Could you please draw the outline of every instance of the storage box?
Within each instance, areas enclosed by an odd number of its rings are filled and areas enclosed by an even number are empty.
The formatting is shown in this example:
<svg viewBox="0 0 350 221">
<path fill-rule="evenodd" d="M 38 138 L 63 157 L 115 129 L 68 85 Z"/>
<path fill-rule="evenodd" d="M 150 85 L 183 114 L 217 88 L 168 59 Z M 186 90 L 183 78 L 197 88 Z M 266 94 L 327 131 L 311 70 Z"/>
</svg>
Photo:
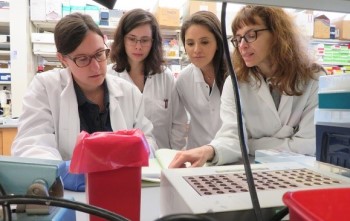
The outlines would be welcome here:
<svg viewBox="0 0 350 221">
<path fill-rule="evenodd" d="M 62 17 L 62 3 L 60 1 L 52 0 L 46 0 L 46 20 L 49 21 L 57 21 L 61 19 Z"/>
<path fill-rule="evenodd" d="M 180 24 L 180 16 L 179 9 L 173 8 L 157 7 L 155 14 L 158 21 L 159 25 L 164 27 L 167 28 L 179 28 Z"/>
<path fill-rule="evenodd" d="M 31 21 L 45 21 L 46 19 L 46 0 L 31 0 L 30 3 L 30 15 Z"/>
<path fill-rule="evenodd" d="M 54 39 L 54 34 L 50 32 L 45 32 L 47 33 L 32 33 L 31 36 L 31 42 L 34 43 L 44 43 L 55 44 Z"/>
<path fill-rule="evenodd" d="M 198 1 L 189 0 L 188 2 L 187 0 L 183 8 L 183 17 L 182 15 L 183 20 L 187 18 L 194 13 L 198 11 L 210 11 L 214 13 L 215 14 L 217 14 L 217 6 L 216 2 Z"/>
<path fill-rule="evenodd" d="M 343 20 L 338 20 L 332 23 L 336 26 L 337 29 L 339 29 L 339 39 L 350 40 L 350 20 L 346 20 L 342 19 Z"/>
<path fill-rule="evenodd" d="M 90 15 L 97 25 L 98 23 L 99 25 L 100 17 L 100 8 L 97 6 L 91 5 L 87 5 L 89 6 L 85 6 L 85 14 L 86 14 Z"/>
<path fill-rule="evenodd" d="M 345 109 L 350 110 L 350 74 L 340 74 L 335 76 L 329 75 L 319 77 L 319 88 L 318 92 L 319 102 L 319 109 Z"/>
<path fill-rule="evenodd" d="M 0 73 L 0 81 L 6 81 L 10 82 L 11 80 L 11 74 L 7 73 Z"/>
<path fill-rule="evenodd" d="M 57 51 L 55 44 L 49 43 L 33 43 L 33 52 L 36 53 L 56 53 Z"/>
<path fill-rule="evenodd" d="M 288 192 L 283 195 L 283 202 L 288 206 L 289 210 L 289 221 L 309 221 L 311 220 L 316 221 L 346 220 L 350 220 L 350 213 L 348 212 L 348 208 L 350 204 L 350 188 L 330 188 L 328 189 L 300 190 L 292 192 Z"/>
<path fill-rule="evenodd" d="M 324 15 L 320 15 L 320 16 L 314 18 L 314 35 L 313 33 L 314 38 L 330 39 L 330 22 L 329 18 Z"/>
<path fill-rule="evenodd" d="M 313 36 L 314 30 L 314 18 L 313 11 L 304 11 L 296 13 L 295 18 L 296 23 L 300 29 L 302 33 L 303 33 L 307 36 Z"/>
<path fill-rule="evenodd" d="M 318 93 L 319 104 L 319 108 L 322 109 L 345 109 L 350 110 L 350 91 L 339 91 L 337 92 L 328 92 Z"/>
<path fill-rule="evenodd" d="M 0 21 L 6 22 L 4 21 L 9 22 L 10 20 L 10 15 L 9 8 L 7 7 L 0 7 Z"/>
</svg>

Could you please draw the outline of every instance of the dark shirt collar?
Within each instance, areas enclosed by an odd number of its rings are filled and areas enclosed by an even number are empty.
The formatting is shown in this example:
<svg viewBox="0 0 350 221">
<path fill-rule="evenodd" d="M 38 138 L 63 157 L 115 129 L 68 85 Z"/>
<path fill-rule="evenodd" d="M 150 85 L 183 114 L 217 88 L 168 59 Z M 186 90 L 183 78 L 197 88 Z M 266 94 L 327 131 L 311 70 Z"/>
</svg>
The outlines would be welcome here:
<svg viewBox="0 0 350 221">
<path fill-rule="evenodd" d="M 86 102 L 91 103 L 92 103 L 91 101 L 87 99 L 80 87 L 74 79 L 75 78 L 73 78 L 75 93 L 76 91 L 77 102 L 79 107 L 86 103 Z M 104 91 L 104 104 L 106 108 L 109 107 L 109 93 L 106 81 L 105 79 L 103 83 Z"/>
</svg>

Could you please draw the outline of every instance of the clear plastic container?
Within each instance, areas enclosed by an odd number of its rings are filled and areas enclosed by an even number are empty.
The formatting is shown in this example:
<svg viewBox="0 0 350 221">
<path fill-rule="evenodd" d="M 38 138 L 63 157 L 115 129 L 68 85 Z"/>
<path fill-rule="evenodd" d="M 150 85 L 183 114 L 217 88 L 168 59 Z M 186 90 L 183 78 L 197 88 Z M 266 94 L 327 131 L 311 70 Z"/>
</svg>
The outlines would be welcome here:
<svg viewBox="0 0 350 221">
<path fill-rule="evenodd" d="M 350 74 L 340 74 L 338 75 L 330 75 L 320 76 L 319 81 L 319 93 L 328 92 L 333 92 L 350 91 Z"/>
</svg>

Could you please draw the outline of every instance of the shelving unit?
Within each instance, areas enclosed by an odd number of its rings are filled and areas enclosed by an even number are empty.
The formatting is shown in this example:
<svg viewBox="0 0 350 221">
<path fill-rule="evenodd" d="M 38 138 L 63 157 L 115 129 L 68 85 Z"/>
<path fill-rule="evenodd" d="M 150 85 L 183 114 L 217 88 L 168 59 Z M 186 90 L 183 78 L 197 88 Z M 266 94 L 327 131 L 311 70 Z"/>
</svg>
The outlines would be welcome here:
<svg viewBox="0 0 350 221">
<path fill-rule="evenodd" d="M 170 68 L 176 72 L 181 68 L 181 61 L 182 57 L 180 56 L 184 50 L 180 43 L 179 37 L 180 29 L 161 29 L 161 33 L 163 38 L 163 42 L 166 41 L 176 40 L 179 44 L 179 47 L 174 52 L 175 56 L 168 56 L 167 51 L 165 51 L 165 59 Z M 57 61 L 55 52 L 42 52 L 34 51 L 33 54 L 38 57 L 37 61 L 44 60 L 45 65 L 58 66 L 61 64 Z M 55 26 L 57 22 L 32 21 L 34 32 L 40 33 L 43 32 L 53 32 Z M 116 27 L 112 26 L 99 26 L 102 31 L 110 40 L 113 39 L 113 35 Z"/>
<path fill-rule="evenodd" d="M 30 33 L 37 31 L 39 29 L 53 28 L 52 24 L 45 22 L 39 23 L 34 26 L 30 19 L 30 14 L 29 1 L 25 0 L 10 0 L 10 10 L 13 11 L 10 15 L 9 24 L 10 22 L 11 48 L 11 55 L 13 55 L 11 62 L 12 64 L 11 72 L 12 82 L 12 96 L 13 100 L 12 105 L 12 112 L 15 117 L 20 115 L 22 108 L 22 99 L 28 85 L 36 72 L 37 62 L 37 54 L 32 53 L 32 46 Z M 250 4 L 269 5 L 281 7 L 300 9 L 310 9 L 324 11 L 350 13 L 350 0 L 295 0 L 291 1 L 269 0 L 264 1 L 256 0 L 228 0 L 228 3 Z M 107 33 L 111 34 L 115 27 L 107 27 L 103 30 Z M 214 2 L 223 2 L 219 0 L 208 0 Z M 5 55 L 0 55 L 1 56 L 8 56 L 7 52 Z M 49 58 L 51 55 L 44 55 Z"/>
<path fill-rule="evenodd" d="M 315 55 L 318 60 L 325 68 L 329 74 L 333 74 L 350 73 L 350 40 L 328 39 L 312 39 L 310 43 L 313 51 L 315 51 Z"/>
<path fill-rule="evenodd" d="M 10 43 L 8 42 L 0 42 L 0 68 L 2 69 L 1 74 L 3 74 L 2 70 L 9 68 L 10 60 Z M 9 35 L 10 33 L 10 27 L 9 18 L 2 18 L 4 19 L 0 21 L 0 34 L 3 35 Z M 2 86 L 6 86 L 8 89 L 11 84 L 11 81 L 6 81 L 2 80 L 2 77 L 4 76 L 0 76 L 0 90 L 2 90 Z"/>
</svg>

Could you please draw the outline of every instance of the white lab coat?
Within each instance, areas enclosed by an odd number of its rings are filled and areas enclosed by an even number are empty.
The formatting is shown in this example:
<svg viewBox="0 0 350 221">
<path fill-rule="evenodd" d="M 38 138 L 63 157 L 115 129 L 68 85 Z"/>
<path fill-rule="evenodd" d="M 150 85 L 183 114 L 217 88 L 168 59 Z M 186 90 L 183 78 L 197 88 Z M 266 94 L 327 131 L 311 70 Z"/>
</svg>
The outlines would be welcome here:
<svg viewBox="0 0 350 221">
<path fill-rule="evenodd" d="M 32 81 L 23 99 L 23 112 L 19 119 L 18 133 L 12 146 L 12 155 L 26 157 L 63 160 L 70 160 L 74 149 L 77 137 L 80 132 L 80 124 L 77 101 L 72 76 L 68 69 L 57 69 L 36 75 Z M 139 128 L 143 131 L 151 149 L 157 148 L 156 144 L 151 134 L 152 128 L 152 124 L 144 115 L 144 109 L 142 95 L 135 86 L 124 80 L 111 75 L 106 75 L 106 81 L 109 92 L 110 110 L 110 118 L 113 131 L 125 129 Z"/>
<path fill-rule="evenodd" d="M 317 80 L 312 80 L 305 86 L 303 95 L 299 96 L 292 96 L 282 95 L 278 111 L 276 108 L 267 84 L 262 80 L 261 87 L 257 87 L 254 80 L 252 84 L 246 83 L 239 83 L 240 97 L 245 128 L 246 137 L 248 140 L 247 144 L 250 154 L 254 155 L 255 151 L 261 149 L 272 149 L 295 152 L 301 154 L 314 155 L 316 149 L 315 138 L 314 111 L 318 104 L 318 76 L 325 73 L 321 72 L 316 74 Z M 236 107 L 232 85 L 231 77 L 227 77 L 225 83 L 222 95 L 221 113 L 220 113 L 223 123 L 215 138 L 210 144 L 214 147 L 216 155 L 213 162 L 218 165 L 235 162 L 241 158 L 241 151 L 238 137 Z"/>
<path fill-rule="evenodd" d="M 193 64 L 188 64 L 180 73 L 176 82 L 176 87 L 180 102 L 180 105 L 184 106 L 190 115 L 190 119 L 188 136 L 187 149 L 198 147 L 210 143 L 221 126 L 222 122 L 220 118 L 220 92 L 215 82 L 210 93 L 210 88 L 204 79 L 201 70 Z"/>
<path fill-rule="evenodd" d="M 185 136 L 186 132 L 187 116 L 184 108 L 179 107 L 179 101 L 174 95 L 174 89 L 175 85 L 174 78 L 170 70 L 166 68 L 163 73 L 148 76 L 143 91 L 143 95 L 145 107 L 145 116 L 153 123 L 153 134 L 159 148 L 163 148 L 180 149 L 184 147 L 186 143 Z M 112 65 L 109 64 L 107 73 L 118 76 L 130 82 L 134 83 L 127 71 L 117 72 L 112 69 Z"/>
</svg>

